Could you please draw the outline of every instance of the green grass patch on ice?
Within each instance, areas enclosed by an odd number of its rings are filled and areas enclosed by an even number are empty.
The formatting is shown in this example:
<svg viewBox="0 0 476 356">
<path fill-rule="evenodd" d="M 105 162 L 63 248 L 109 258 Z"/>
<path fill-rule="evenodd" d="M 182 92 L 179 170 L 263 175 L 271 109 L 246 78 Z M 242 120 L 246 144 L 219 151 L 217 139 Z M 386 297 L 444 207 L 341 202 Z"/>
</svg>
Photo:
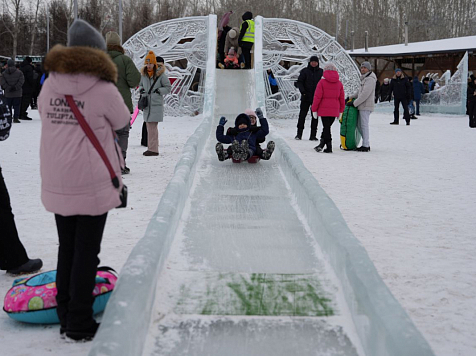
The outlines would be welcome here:
<svg viewBox="0 0 476 356">
<path fill-rule="evenodd" d="M 332 299 L 333 293 L 328 291 L 332 289 L 325 287 L 319 279 L 317 274 L 279 274 L 257 273 L 250 274 L 236 273 L 200 273 L 188 283 L 180 286 L 180 294 L 174 312 L 181 314 L 230 315 L 292 316 L 330 316 L 335 314 L 335 304 Z"/>
</svg>

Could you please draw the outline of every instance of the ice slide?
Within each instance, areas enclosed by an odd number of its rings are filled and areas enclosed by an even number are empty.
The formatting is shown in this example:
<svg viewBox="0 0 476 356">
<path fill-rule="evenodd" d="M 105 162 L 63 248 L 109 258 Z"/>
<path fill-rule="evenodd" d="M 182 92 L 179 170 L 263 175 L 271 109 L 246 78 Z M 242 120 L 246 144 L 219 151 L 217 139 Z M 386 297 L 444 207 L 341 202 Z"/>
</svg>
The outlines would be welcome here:
<svg viewBox="0 0 476 356">
<path fill-rule="evenodd" d="M 263 102 L 254 71 L 217 70 L 215 75 L 207 76 L 204 121 L 187 143 L 172 180 L 163 196 L 144 238 L 135 247 L 121 273 L 120 280 L 105 312 L 100 330 L 93 343 L 90 355 L 231 355 L 400 355 L 433 355 L 431 349 L 383 283 L 366 253 L 347 227 L 338 210 L 316 181 L 282 139 L 275 135 L 277 148 L 272 159 L 258 164 L 219 162 L 214 151 L 216 125 L 220 116 L 225 115 L 231 125 L 236 115 L 247 107 L 254 107 Z"/>
</svg>

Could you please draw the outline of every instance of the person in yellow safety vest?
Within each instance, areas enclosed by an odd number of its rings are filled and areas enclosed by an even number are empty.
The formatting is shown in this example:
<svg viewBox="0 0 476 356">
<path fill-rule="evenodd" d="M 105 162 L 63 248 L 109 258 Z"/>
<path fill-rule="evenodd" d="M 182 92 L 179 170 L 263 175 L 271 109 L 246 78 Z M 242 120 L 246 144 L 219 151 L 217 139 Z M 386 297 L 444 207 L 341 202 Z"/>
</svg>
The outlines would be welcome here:
<svg viewBox="0 0 476 356">
<path fill-rule="evenodd" d="M 242 49 L 242 53 L 244 57 L 244 69 L 251 69 L 251 50 L 253 46 L 255 37 L 255 24 L 253 20 L 253 16 L 251 12 L 247 11 L 242 15 L 243 22 L 240 27 L 239 44 Z"/>
</svg>

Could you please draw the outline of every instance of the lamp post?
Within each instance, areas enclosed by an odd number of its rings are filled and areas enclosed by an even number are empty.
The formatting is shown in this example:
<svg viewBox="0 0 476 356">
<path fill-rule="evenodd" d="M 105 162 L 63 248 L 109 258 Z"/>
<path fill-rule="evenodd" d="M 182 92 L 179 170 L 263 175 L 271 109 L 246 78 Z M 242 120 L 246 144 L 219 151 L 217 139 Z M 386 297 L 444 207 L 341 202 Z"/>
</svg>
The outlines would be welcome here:
<svg viewBox="0 0 476 356">
<path fill-rule="evenodd" d="M 75 21 L 78 17 L 78 5 L 77 0 L 74 0 L 74 19 Z"/>
<path fill-rule="evenodd" d="M 119 35 L 122 45 L 122 0 L 119 0 Z"/>
<path fill-rule="evenodd" d="M 47 53 L 49 52 L 50 46 L 50 37 L 49 20 L 49 10 L 48 1 L 46 4 L 46 13 L 47 31 Z"/>
</svg>

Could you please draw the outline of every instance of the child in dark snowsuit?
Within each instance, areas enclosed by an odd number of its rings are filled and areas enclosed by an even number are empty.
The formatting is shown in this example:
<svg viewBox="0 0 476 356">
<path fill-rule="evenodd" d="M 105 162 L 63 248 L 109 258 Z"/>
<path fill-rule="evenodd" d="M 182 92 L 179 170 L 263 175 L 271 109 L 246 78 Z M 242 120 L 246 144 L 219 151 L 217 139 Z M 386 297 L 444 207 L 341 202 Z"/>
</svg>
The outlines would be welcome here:
<svg viewBox="0 0 476 356">
<path fill-rule="evenodd" d="M 223 161 L 231 156 L 234 160 L 243 161 L 248 159 L 255 154 L 257 147 L 257 140 L 263 139 L 269 133 L 269 129 L 267 121 L 260 108 L 256 109 L 256 114 L 260 121 L 261 126 L 257 129 L 252 129 L 250 117 L 243 113 L 238 115 L 235 121 L 235 127 L 230 133 L 224 134 L 224 126 L 227 121 L 225 117 L 221 117 L 216 132 L 216 137 L 219 142 L 216 146 L 216 150 L 219 160 Z M 231 144 L 225 152 L 223 147 L 223 143 Z"/>
<path fill-rule="evenodd" d="M 265 137 L 259 137 L 256 141 L 256 146 L 255 155 L 261 159 L 268 160 L 270 159 L 275 147 L 275 143 L 273 141 L 269 141 L 265 150 L 260 147 L 260 144 L 265 142 Z M 257 120 L 256 113 L 251 109 L 246 109 L 244 113 L 249 117 L 251 122 L 250 131 L 253 132 L 257 132 L 260 130 L 260 126 L 257 126 Z M 227 135 L 236 136 L 237 132 L 236 128 L 230 126 L 227 130 Z"/>
</svg>

